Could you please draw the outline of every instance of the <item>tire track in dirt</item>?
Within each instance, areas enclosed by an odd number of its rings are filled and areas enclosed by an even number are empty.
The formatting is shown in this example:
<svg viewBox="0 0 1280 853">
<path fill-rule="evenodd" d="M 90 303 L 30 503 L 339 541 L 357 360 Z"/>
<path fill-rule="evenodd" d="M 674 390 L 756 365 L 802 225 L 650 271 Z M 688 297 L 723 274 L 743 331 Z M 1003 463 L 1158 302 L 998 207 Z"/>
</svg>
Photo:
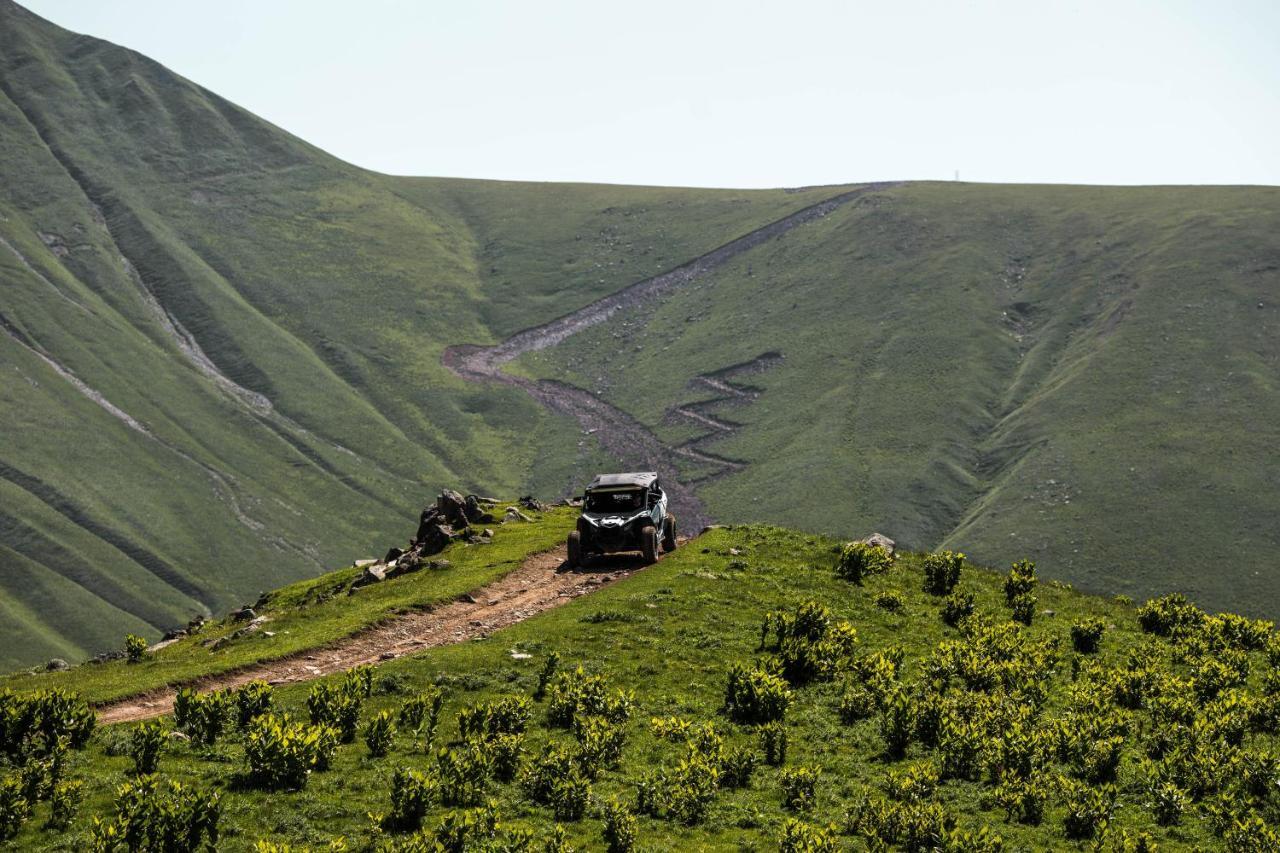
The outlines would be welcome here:
<svg viewBox="0 0 1280 853">
<path fill-rule="evenodd" d="M 531 380 L 503 372 L 502 365 L 524 354 L 551 347 L 578 333 L 700 279 L 740 255 L 799 226 L 823 218 L 836 209 L 863 196 L 897 186 L 899 182 L 866 184 L 833 196 L 767 224 L 661 274 L 641 280 L 552 321 L 517 332 L 500 343 L 489 346 L 466 344 L 447 347 L 441 362 L 458 377 L 474 382 L 498 382 L 522 389 L 549 410 L 572 417 L 626 468 L 657 471 L 661 475 L 675 513 L 684 521 L 687 529 L 698 529 L 712 521 L 692 486 L 741 468 L 744 463 L 705 450 L 706 436 L 671 448 L 639 421 L 588 391 L 556 380 Z M 712 474 L 684 483 L 676 463 L 682 460 L 716 467 Z M 699 377 L 732 398 L 742 392 L 718 377 L 723 371 Z M 717 438 L 725 438 L 739 427 L 725 420 Z"/>
<path fill-rule="evenodd" d="M 380 663 L 427 649 L 479 638 L 608 585 L 645 567 L 640 558 L 622 554 L 593 558 L 587 567 L 569 571 L 565 565 L 565 547 L 531 555 L 515 570 L 487 586 L 433 608 L 407 613 L 321 648 L 307 650 L 278 659 L 203 678 L 96 707 L 99 724 L 139 721 L 171 713 L 178 687 L 191 687 L 204 691 L 234 688 L 259 679 L 275 685 L 305 682 L 360 665 Z"/>
</svg>

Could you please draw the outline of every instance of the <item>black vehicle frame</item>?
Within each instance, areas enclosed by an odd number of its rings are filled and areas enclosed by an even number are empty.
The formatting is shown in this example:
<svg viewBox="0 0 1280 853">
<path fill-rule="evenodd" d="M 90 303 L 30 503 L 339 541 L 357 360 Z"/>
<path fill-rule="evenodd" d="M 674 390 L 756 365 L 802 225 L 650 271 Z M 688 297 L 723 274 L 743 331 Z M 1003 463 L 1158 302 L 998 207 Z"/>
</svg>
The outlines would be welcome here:
<svg viewBox="0 0 1280 853">
<path fill-rule="evenodd" d="M 575 530 L 569 534 L 567 544 L 568 562 L 571 567 L 579 566 L 592 555 L 640 550 L 648 564 L 658 560 L 659 549 L 670 552 L 676 547 L 676 519 L 670 511 L 668 498 L 655 471 L 597 475 L 586 488 L 583 497 L 583 507 Z"/>
</svg>

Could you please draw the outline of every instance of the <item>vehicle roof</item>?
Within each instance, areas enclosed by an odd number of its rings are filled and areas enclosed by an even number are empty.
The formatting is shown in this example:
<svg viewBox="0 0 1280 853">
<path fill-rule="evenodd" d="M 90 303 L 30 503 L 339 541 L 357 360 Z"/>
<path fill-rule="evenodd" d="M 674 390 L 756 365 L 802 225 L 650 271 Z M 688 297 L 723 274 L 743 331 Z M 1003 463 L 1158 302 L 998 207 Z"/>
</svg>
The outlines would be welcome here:
<svg viewBox="0 0 1280 853">
<path fill-rule="evenodd" d="M 587 486 L 588 491 L 603 488 L 632 487 L 649 487 L 656 481 L 658 476 L 656 472 L 631 472 L 627 473 L 599 474 Z"/>
</svg>

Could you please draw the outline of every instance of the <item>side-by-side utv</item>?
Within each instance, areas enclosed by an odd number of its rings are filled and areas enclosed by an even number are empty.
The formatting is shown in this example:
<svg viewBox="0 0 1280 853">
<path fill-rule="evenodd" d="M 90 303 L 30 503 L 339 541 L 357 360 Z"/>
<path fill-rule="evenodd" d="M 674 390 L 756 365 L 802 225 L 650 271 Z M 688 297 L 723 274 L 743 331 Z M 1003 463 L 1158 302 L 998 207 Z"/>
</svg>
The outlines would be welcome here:
<svg viewBox="0 0 1280 853">
<path fill-rule="evenodd" d="M 578 567 L 591 555 L 633 551 L 640 551 L 647 563 L 657 562 L 659 549 L 669 552 L 676 547 L 676 520 L 668 508 L 668 499 L 654 471 L 597 475 L 586 488 L 576 529 L 568 535 L 567 547 L 569 567 Z"/>
</svg>

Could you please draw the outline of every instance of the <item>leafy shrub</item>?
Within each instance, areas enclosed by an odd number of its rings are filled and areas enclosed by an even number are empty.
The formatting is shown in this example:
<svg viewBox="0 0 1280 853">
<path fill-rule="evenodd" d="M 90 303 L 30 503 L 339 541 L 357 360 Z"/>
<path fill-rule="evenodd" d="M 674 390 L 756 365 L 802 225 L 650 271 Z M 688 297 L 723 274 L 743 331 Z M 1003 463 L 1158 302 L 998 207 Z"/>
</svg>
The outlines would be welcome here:
<svg viewBox="0 0 1280 853">
<path fill-rule="evenodd" d="M 828 829 L 819 828 L 793 818 L 789 818 L 784 821 L 779 839 L 779 853 L 839 853 L 841 847 L 837 836 Z"/>
<path fill-rule="evenodd" d="M 515 734 L 501 734 L 492 737 L 489 741 L 488 746 L 492 762 L 492 772 L 495 778 L 502 782 L 512 782 L 519 773 L 524 752 L 523 747 L 523 735 Z"/>
<path fill-rule="evenodd" d="M 264 680 L 254 680 L 243 685 L 235 693 L 237 726 L 242 729 L 247 729 L 254 719 L 270 711 L 273 697 L 273 690 Z"/>
<path fill-rule="evenodd" d="M 558 780 L 570 774 L 573 770 L 573 757 L 564 747 L 556 744 L 546 744 L 541 752 L 531 763 L 524 773 L 522 780 L 522 786 L 529 798 L 536 803 L 547 805 L 551 803 L 555 785 Z"/>
<path fill-rule="evenodd" d="M 1035 566 L 1033 562 L 1024 559 L 1013 563 L 1011 569 L 1004 582 L 1004 590 L 1007 602 L 1011 607 L 1016 597 L 1024 595 L 1030 595 L 1036 584 Z"/>
<path fill-rule="evenodd" d="M 1148 789 L 1149 800 L 1148 804 L 1158 824 L 1162 826 L 1173 826 L 1179 824 L 1185 811 L 1188 799 L 1187 793 L 1172 781 L 1156 781 Z"/>
<path fill-rule="evenodd" d="M 778 676 L 757 668 L 750 669 L 736 662 L 730 669 L 725 696 L 724 710 L 731 720 L 741 723 L 764 723 L 783 719 L 792 696 L 784 680 Z"/>
<path fill-rule="evenodd" d="M 752 777 L 758 764 L 758 759 L 754 751 L 744 748 L 739 748 L 725 751 L 721 757 L 720 764 L 719 785 L 724 788 L 737 789 L 750 787 Z"/>
<path fill-rule="evenodd" d="M 0 750 L 14 762 L 20 763 L 28 757 L 45 755 L 60 738 L 66 738 L 70 747 L 79 750 L 86 744 L 96 725 L 96 716 L 82 699 L 59 689 L 54 689 L 25 694 L 16 694 L 8 690 L 0 690 Z"/>
<path fill-rule="evenodd" d="M 548 655 L 539 671 L 537 686 L 533 695 L 536 701 L 541 701 L 545 696 L 548 686 L 558 669 L 561 659 L 559 653 L 553 651 Z"/>
<path fill-rule="evenodd" d="M 475 735 L 522 734 L 532 717 L 532 708 L 530 700 L 523 696 L 510 696 L 466 708 L 459 712 L 459 729 L 463 739 Z"/>
<path fill-rule="evenodd" d="M 1011 615 L 1014 620 L 1028 626 L 1032 624 L 1038 599 L 1034 595 L 1026 594 L 1021 594 L 1010 600 Z"/>
<path fill-rule="evenodd" d="M 367 698 L 372 695 L 375 668 L 370 665 L 360 665 L 349 670 L 344 674 L 343 687 L 362 698 Z"/>
<path fill-rule="evenodd" d="M 189 690 L 183 690 L 175 700 L 175 723 L 189 734 L 195 742 L 206 745 L 213 745 L 222 734 L 235 706 L 235 699 L 231 694 L 221 691 L 199 694 Z"/>
<path fill-rule="evenodd" d="M 1051 790 L 1045 779 L 1040 775 L 1024 778 L 1011 773 L 1001 778 L 993 793 L 993 798 L 996 804 L 1005 811 L 1006 820 L 1029 825 L 1039 825 L 1043 820 L 1050 798 Z"/>
<path fill-rule="evenodd" d="M 392 776 L 390 790 L 391 809 L 381 820 L 381 824 L 384 829 L 397 832 L 417 831 L 421 826 L 423 818 L 437 797 L 437 788 L 435 782 L 414 771 L 401 767 L 395 770 Z"/>
<path fill-rule="evenodd" d="M 890 799 L 900 802 L 921 802 L 932 798 L 940 781 L 940 774 L 937 767 L 929 762 L 919 762 L 900 769 L 890 770 L 885 783 L 885 790 Z"/>
<path fill-rule="evenodd" d="M 129 754 L 134 764 L 135 772 L 140 775 L 153 774 L 157 768 L 159 757 L 163 749 L 167 735 L 162 725 L 157 721 L 151 721 L 140 724 L 132 730 L 129 745 Z"/>
<path fill-rule="evenodd" d="M 944 779 L 976 779 L 979 774 L 986 741 L 986 733 L 978 723 L 959 714 L 953 709 L 948 709 L 943 712 L 938 729 L 937 752 L 941 762 L 941 772 Z"/>
<path fill-rule="evenodd" d="M 5 841 L 15 836 L 30 817 L 32 805 L 25 794 L 22 780 L 16 776 L 7 776 L 0 780 L 0 841 Z"/>
<path fill-rule="evenodd" d="M 1158 598 L 1149 600 L 1139 608 L 1137 615 L 1142 631 L 1160 636 L 1170 636 L 1184 633 L 1201 627 L 1205 618 L 1205 613 L 1195 606 L 1181 593 L 1174 593 Z"/>
<path fill-rule="evenodd" d="M 1280 850 L 1280 835 L 1268 827 L 1264 820 L 1256 815 L 1233 819 L 1223 834 L 1225 849 L 1231 853 L 1266 853 L 1270 851 Z"/>
<path fill-rule="evenodd" d="M 783 791 L 783 801 L 786 808 L 795 811 L 802 811 L 810 809 L 815 802 L 818 774 L 816 770 L 805 767 L 784 768 L 780 775 L 780 779 Z"/>
<path fill-rule="evenodd" d="M 876 597 L 875 602 L 878 607 L 890 613 L 898 614 L 902 612 L 905 606 L 905 602 L 901 594 L 892 590 L 887 590 L 879 593 Z"/>
<path fill-rule="evenodd" d="M 366 725 L 364 733 L 364 739 L 371 756 L 377 758 L 384 757 L 389 751 L 394 739 L 395 727 L 390 710 L 384 710 L 372 718 Z"/>
<path fill-rule="evenodd" d="M 948 625 L 955 627 L 974 613 L 975 609 L 975 600 L 973 594 L 967 591 L 954 591 L 944 600 L 941 612 L 941 618 Z"/>
<path fill-rule="evenodd" d="M 881 710 L 880 733 L 885 746 L 885 755 L 892 759 L 899 759 L 905 754 L 915 727 L 912 704 L 905 691 L 899 690 L 886 700 Z"/>
<path fill-rule="evenodd" d="M 570 728 L 577 716 L 598 716 L 616 723 L 627 722 L 635 701 L 632 692 L 618 690 L 610 692 L 607 680 L 603 676 L 587 675 L 579 666 L 575 671 L 558 675 L 551 686 L 547 712 L 549 725 L 562 728 Z"/>
<path fill-rule="evenodd" d="M 720 770 L 713 761 L 695 751 L 680 763 L 668 779 L 662 795 L 669 818 L 685 825 L 695 825 L 704 819 L 718 784 Z"/>
<path fill-rule="evenodd" d="M 141 662 L 144 658 L 148 648 L 148 644 L 145 638 L 132 634 L 128 634 L 125 638 L 125 655 L 128 663 L 133 664 Z"/>
<path fill-rule="evenodd" d="M 905 850 L 922 852 L 943 849 L 952 821 L 944 812 L 939 804 L 930 802 L 889 802 L 863 795 L 850 810 L 847 817 L 849 831 L 867 837 L 870 849 L 885 849 L 891 845 L 901 845 Z"/>
<path fill-rule="evenodd" d="M 1115 782 L 1124 744 L 1124 738 L 1117 735 L 1111 737 L 1091 738 L 1087 741 L 1087 745 L 1074 760 L 1072 770 L 1073 774 L 1091 784 Z"/>
<path fill-rule="evenodd" d="M 965 554 L 949 551 L 927 554 L 923 559 L 924 576 L 923 591 L 936 596 L 949 595 L 958 582 L 965 559 Z"/>
<path fill-rule="evenodd" d="M 827 608 L 813 600 L 799 605 L 793 613 L 773 613 L 766 618 L 773 628 L 777 638 L 776 647 L 783 676 L 795 686 L 812 681 L 829 681 L 851 664 L 856 643 L 856 632 L 848 622 L 833 622 Z"/>
<path fill-rule="evenodd" d="M 654 717 L 650 719 L 650 729 L 655 738 L 672 742 L 679 742 L 686 739 L 693 723 L 686 719 L 674 716 Z"/>
<path fill-rule="evenodd" d="M 781 723 L 775 721 L 759 727 L 759 737 L 765 764 L 772 766 L 781 766 L 785 764 L 788 744 L 788 736 L 787 731 Z"/>
<path fill-rule="evenodd" d="M 350 743 L 355 739 L 363 700 L 361 683 L 349 677 L 341 683 L 325 682 L 315 685 L 310 692 L 307 703 L 311 721 L 314 726 L 328 726 L 338 730 L 341 743 Z"/>
<path fill-rule="evenodd" d="M 331 726 L 308 726 L 292 721 L 287 717 L 268 713 L 257 717 L 250 725 L 245 746 L 249 782 L 266 789 L 300 789 L 304 787 L 310 773 L 327 767 L 339 740 L 339 732 Z"/>
<path fill-rule="evenodd" d="M 605 803 L 601 808 L 601 816 L 603 824 L 602 833 L 607 853 L 631 853 L 635 850 L 638 833 L 638 822 L 635 815 L 625 805 L 614 798 Z"/>
<path fill-rule="evenodd" d="M 1105 631 L 1106 624 L 1103 619 L 1095 617 L 1087 617 L 1079 623 L 1073 625 L 1071 629 L 1072 644 L 1075 651 L 1084 654 L 1091 654 L 1097 651 L 1102 637 Z"/>
<path fill-rule="evenodd" d="M 50 815 L 47 826 L 50 830 L 65 831 L 72 824 L 83 798 L 84 782 L 76 778 L 58 782 L 52 786 L 50 793 Z"/>
<path fill-rule="evenodd" d="M 436 768 L 442 804 L 453 806 L 475 806 L 481 804 L 486 793 L 492 758 L 488 751 L 476 742 L 469 742 L 461 749 L 442 748 L 436 752 Z"/>
<path fill-rule="evenodd" d="M 218 827 L 221 816 L 221 804 L 218 792 L 203 792 L 190 785 L 172 781 L 163 786 L 154 775 L 145 775 L 120 787 L 117 793 L 114 818 L 107 821 L 95 819 L 91 837 L 91 847 L 95 853 L 111 853 L 119 848 L 150 853 L 186 853 L 203 849 L 215 850 L 218 840 Z"/>
<path fill-rule="evenodd" d="M 611 769 L 616 768 L 621 758 L 626 739 L 626 732 L 624 727 L 600 717 L 576 717 L 573 730 L 579 746 L 575 757 L 577 766 L 588 779 L 594 781 L 602 769 Z"/>
<path fill-rule="evenodd" d="M 866 577 L 882 573 L 888 570 L 892 564 L 892 557 L 883 547 L 868 545 L 864 543 L 854 542 L 845 546 L 841 552 L 835 570 L 836 576 L 860 585 Z"/>
<path fill-rule="evenodd" d="M 1064 830 L 1069 839 L 1090 839 L 1095 837 L 1103 826 L 1110 821 L 1116 803 L 1116 791 L 1111 785 L 1093 786 L 1069 779 L 1060 780 L 1066 814 L 1064 818 Z"/>
<path fill-rule="evenodd" d="M 859 684 L 847 684 L 837 705 L 837 712 L 842 723 L 846 725 L 852 725 L 873 715 L 878 707 L 877 699 L 866 686 Z"/>
<path fill-rule="evenodd" d="M 580 820 L 585 816 L 590 797 L 590 784 L 587 778 L 574 771 L 556 782 L 551 793 L 551 804 L 555 820 L 573 822 Z"/>
<path fill-rule="evenodd" d="M 437 688 L 430 687 L 408 698 L 400 709 L 398 720 L 400 727 L 412 730 L 416 735 L 425 735 L 425 743 L 429 747 L 433 740 L 444 701 L 443 693 Z"/>
</svg>

